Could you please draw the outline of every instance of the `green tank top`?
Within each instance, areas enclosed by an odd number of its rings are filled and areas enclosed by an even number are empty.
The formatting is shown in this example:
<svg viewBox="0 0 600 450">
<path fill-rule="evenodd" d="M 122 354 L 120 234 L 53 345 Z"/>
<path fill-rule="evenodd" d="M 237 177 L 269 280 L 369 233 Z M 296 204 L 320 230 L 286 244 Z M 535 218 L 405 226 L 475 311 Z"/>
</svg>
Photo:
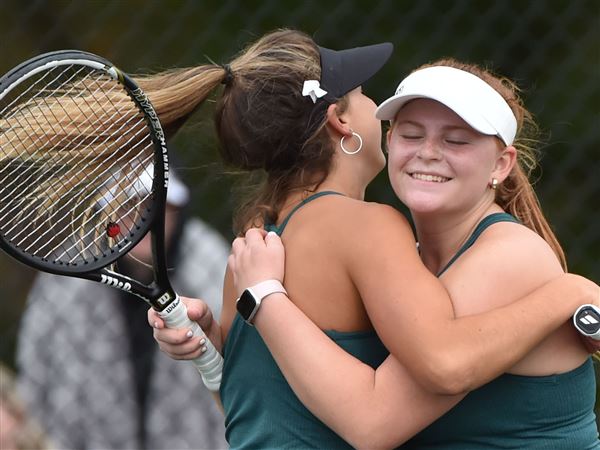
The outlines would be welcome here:
<svg viewBox="0 0 600 450">
<path fill-rule="evenodd" d="M 284 377 L 257 331 L 236 315 L 226 341 L 223 351 L 224 360 L 223 375 L 220 392 L 225 414 L 226 438 L 231 448 L 274 449 L 286 448 L 325 449 L 350 449 L 350 446 L 305 408 L 290 388 Z M 374 368 L 380 365 L 389 354 L 377 336 L 375 332 L 338 332 L 327 329 L 325 332 L 334 342 L 351 355 Z M 331 191 L 318 193 L 308 198 L 298 205 L 286 218 L 279 227 L 267 226 L 265 228 L 281 234 L 293 214 L 307 203 L 323 195 L 338 194 Z"/>
<path fill-rule="evenodd" d="M 599 450 L 600 445 L 594 411 L 596 388 L 593 364 L 590 358 L 580 367 L 563 374 L 536 377 L 504 374 L 487 384 L 471 392 L 455 407 L 400 448 L 404 450 L 485 450 L 489 449 L 542 450 Z M 469 239 L 438 275 L 443 273 L 472 245 L 485 229 L 494 223 L 506 221 L 519 222 L 512 216 L 504 212 L 485 217 L 476 228 Z"/>
</svg>

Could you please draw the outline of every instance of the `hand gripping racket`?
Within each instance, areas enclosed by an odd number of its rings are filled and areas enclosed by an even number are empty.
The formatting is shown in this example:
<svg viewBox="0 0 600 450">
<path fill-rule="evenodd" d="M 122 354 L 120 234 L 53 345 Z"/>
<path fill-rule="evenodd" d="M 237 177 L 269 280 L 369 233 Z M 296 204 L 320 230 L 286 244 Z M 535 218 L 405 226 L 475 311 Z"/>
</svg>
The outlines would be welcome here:
<svg viewBox="0 0 600 450">
<path fill-rule="evenodd" d="M 196 336 L 204 334 L 197 324 L 189 320 L 185 306 L 173 290 L 168 280 L 164 238 L 164 214 L 169 175 L 169 162 L 165 137 L 156 112 L 146 96 L 133 80 L 104 59 L 90 53 L 68 50 L 44 54 L 24 62 L 0 78 L 0 247 L 26 265 L 51 273 L 96 281 L 137 295 L 158 311 L 169 328 L 189 327 Z M 147 285 L 118 273 L 113 263 L 138 243 L 149 232 L 151 233 L 154 281 Z M 222 358 L 207 338 L 207 351 L 194 361 L 209 389 L 216 391 L 220 385 Z"/>
<path fill-rule="evenodd" d="M 594 305 L 589 304 L 587 305 L 583 305 L 574 313 L 573 320 L 575 326 L 581 334 L 582 334 L 596 340 L 600 340 L 600 308 Z"/>
</svg>

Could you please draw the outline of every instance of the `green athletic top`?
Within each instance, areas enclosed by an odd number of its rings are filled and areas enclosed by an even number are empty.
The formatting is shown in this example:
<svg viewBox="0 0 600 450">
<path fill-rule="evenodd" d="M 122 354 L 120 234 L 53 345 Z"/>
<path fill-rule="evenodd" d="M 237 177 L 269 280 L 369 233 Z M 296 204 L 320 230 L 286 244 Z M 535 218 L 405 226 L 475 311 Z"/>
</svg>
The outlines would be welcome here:
<svg viewBox="0 0 600 450">
<path fill-rule="evenodd" d="M 596 392 L 594 368 L 590 357 L 582 366 L 563 374 L 536 377 L 505 374 L 469 394 L 454 408 L 401 447 L 404 450 L 481 450 L 485 449 L 552 450 L 599 450 L 600 446 L 594 411 Z M 519 222 L 512 216 L 504 212 L 488 216 L 481 221 L 470 238 L 451 261 L 438 275 L 442 274 L 453 262 L 471 246 L 482 232 L 493 223 L 504 221 Z"/>
<path fill-rule="evenodd" d="M 306 409 L 292 391 L 257 331 L 236 315 L 224 346 L 224 366 L 220 394 L 225 413 L 226 438 L 231 448 L 271 449 L 276 448 L 305 448 L 350 449 L 350 446 Z M 374 332 L 338 332 L 329 330 L 324 332 L 344 350 L 374 368 L 380 365 L 389 354 Z M 306 199 L 289 214 L 279 227 L 264 227 L 281 234 L 290 218 L 301 206 L 323 195 L 338 194 L 330 191 L 318 193 Z"/>
</svg>

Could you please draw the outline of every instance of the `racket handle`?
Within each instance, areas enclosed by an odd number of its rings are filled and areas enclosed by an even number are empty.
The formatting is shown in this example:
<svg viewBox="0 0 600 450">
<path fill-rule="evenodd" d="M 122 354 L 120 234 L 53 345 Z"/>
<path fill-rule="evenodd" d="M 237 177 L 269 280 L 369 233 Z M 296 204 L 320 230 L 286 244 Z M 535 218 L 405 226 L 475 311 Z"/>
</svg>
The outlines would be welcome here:
<svg viewBox="0 0 600 450">
<path fill-rule="evenodd" d="M 174 301 L 164 310 L 158 313 L 165 323 L 168 328 L 189 328 L 193 331 L 193 336 L 203 336 L 206 341 L 206 351 L 199 357 L 192 361 L 200 373 L 203 381 L 207 388 L 213 392 L 218 392 L 220 385 L 223 366 L 223 359 L 210 340 L 197 323 L 190 320 L 187 314 L 187 309 L 184 304 L 177 295 Z"/>
<path fill-rule="evenodd" d="M 600 308 L 591 304 L 587 304 L 579 307 L 573 316 L 573 321 L 575 326 L 580 333 L 595 340 L 600 340 Z"/>
</svg>

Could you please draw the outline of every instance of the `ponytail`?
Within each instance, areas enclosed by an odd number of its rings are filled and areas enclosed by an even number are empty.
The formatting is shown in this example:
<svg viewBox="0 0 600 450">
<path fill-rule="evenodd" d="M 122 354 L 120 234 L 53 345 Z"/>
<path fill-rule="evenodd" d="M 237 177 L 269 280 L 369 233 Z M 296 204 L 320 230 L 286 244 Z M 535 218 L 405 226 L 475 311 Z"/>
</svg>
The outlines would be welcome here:
<svg viewBox="0 0 600 450">
<path fill-rule="evenodd" d="M 519 220 L 523 224 L 537 233 L 549 244 L 558 258 L 563 269 L 567 272 L 567 261 L 563 250 L 559 242 L 542 212 L 541 206 L 529 179 L 528 175 L 520 164 L 516 164 L 510 174 L 498 188 L 496 192 L 496 201 L 501 207 Z"/>
<path fill-rule="evenodd" d="M 170 70 L 156 74 L 136 77 L 135 80 L 142 90 L 146 93 L 158 115 L 162 126 L 171 133 L 177 130 L 196 109 L 227 76 L 227 72 L 223 67 L 216 65 L 204 65 L 194 67 Z"/>
</svg>

